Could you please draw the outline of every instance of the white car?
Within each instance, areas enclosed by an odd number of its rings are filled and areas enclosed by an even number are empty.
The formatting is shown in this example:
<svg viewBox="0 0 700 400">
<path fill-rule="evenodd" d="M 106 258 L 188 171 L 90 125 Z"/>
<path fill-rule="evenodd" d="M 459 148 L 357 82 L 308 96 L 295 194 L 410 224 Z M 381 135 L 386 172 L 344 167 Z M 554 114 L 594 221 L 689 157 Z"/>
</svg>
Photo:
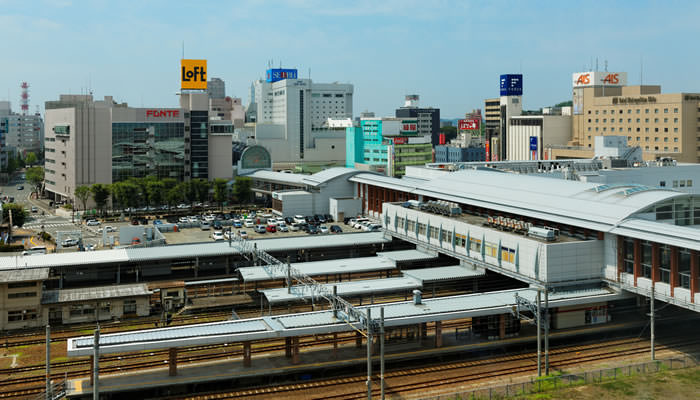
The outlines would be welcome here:
<svg viewBox="0 0 700 400">
<path fill-rule="evenodd" d="M 251 219 L 246 219 L 244 225 L 247 228 L 253 228 L 255 225 L 254 221 Z"/>
<path fill-rule="evenodd" d="M 248 237 L 248 235 L 246 231 L 241 231 L 240 230 L 239 235 L 242 239 L 247 239 Z"/>
<path fill-rule="evenodd" d="M 329 230 L 327 226 L 321 226 L 319 229 L 319 233 L 324 234 L 328 234 L 329 232 Z"/>
<path fill-rule="evenodd" d="M 87 220 L 86 223 L 87 226 L 98 226 L 100 225 L 100 221 L 93 219 L 89 219 L 91 220 Z"/>
<path fill-rule="evenodd" d="M 182 203 L 177 206 L 178 209 L 185 209 L 189 208 L 189 205 Z"/>
<path fill-rule="evenodd" d="M 102 233 L 104 229 L 107 233 L 116 232 L 117 230 L 117 228 L 110 226 L 106 226 L 103 228 L 98 229 L 98 233 Z"/>
<path fill-rule="evenodd" d="M 179 220 L 180 223 L 188 223 L 189 221 L 189 219 L 188 218 L 183 216 L 184 217 L 180 217 Z"/>
<path fill-rule="evenodd" d="M 281 232 L 288 232 L 289 230 L 288 226 L 283 222 L 281 223 L 279 223 L 277 227 L 277 230 Z"/>
<path fill-rule="evenodd" d="M 299 224 L 297 223 L 295 223 L 291 225 L 290 230 L 296 232 L 296 231 L 300 231 L 301 228 Z"/>
<path fill-rule="evenodd" d="M 214 231 L 214 232 L 212 235 L 212 239 L 215 241 L 222 241 L 225 239 L 222 231 Z"/>
<path fill-rule="evenodd" d="M 79 241 L 80 240 L 72 238 L 68 238 L 64 240 L 63 240 L 61 244 L 64 247 L 69 247 L 78 245 Z"/>
<path fill-rule="evenodd" d="M 300 223 L 305 223 L 306 221 L 305 217 L 302 215 L 295 215 L 294 218 L 294 222 L 299 224 Z"/>
<path fill-rule="evenodd" d="M 188 218 L 188 222 L 193 223 L 198 222 L 199 218 L 196 216 L 189 216 Z"/>
<path fill-rule="evenodd" d="M 215 220 L 215 216 L 210 214 L 211 215 L 206 215 L 204 216 L 204 220 L 208 222 L 213 222 Z"/>
</svg>

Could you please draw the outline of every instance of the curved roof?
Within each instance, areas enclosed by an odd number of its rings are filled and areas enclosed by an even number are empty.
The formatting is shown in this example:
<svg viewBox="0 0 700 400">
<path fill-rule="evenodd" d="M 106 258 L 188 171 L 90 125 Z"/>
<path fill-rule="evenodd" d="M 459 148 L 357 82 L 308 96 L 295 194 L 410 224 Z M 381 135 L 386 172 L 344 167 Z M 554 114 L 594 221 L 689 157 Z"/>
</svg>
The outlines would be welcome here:
<svg viewBox="0 0 700 400">
<path fill-rule="evenodd" d="M 357 174 L 361 172 L 355 169 L 342 167 L 335 167 L 320 171 L 311 175 L 306 175 L 294 173 L 288 173 L 264 170 L 257 170 L 247 175 L 252 178 L 257 179 L 267 180 L 294 185 L 306 185 L 316 187 L 327 183 L 333 180 L 344 176 Z"/>
<path fill-rule="evenodd" d="M 690 196 L 681 192 L 648 188 L 637 190 L 635 185 L 603 188 L 606 190 L 595 190 L 602 185 L 597 184 L 526 175 L 476 170 L 462 170 L 445 174 L 417 185 L 397 179 L 369 174 L 359 174 L 351 178 L 351 181 L 374 184 L 450 201 L 481 206 L 487 208 L 586 228 L 606 231 L 635 213 L 658 202 L 673 198 Z"/>
</svg>

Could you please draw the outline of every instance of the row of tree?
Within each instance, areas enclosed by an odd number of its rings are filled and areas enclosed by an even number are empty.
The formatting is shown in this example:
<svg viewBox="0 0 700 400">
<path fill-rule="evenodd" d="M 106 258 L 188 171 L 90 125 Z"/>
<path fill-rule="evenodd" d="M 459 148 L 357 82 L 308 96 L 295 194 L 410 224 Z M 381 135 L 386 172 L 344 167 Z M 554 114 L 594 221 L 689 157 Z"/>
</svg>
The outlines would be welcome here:
<svg viewBox="0 0 700 400">
<path fill-rule="evenodd" d="M 39 161 L 36 153 L 32 152 L 28 152 L 24 157 L 21 153 L 12 152 L 8 154 L 8 163 L 3 172 L 12 173 L 26 166 L 31 166 Z"/>
<path fill-rule="evenodd" d="M 189 181 L 179 182 L 172 178 L 156 179 L 158 178 L 150 176 L 142 178 L 132 178 L 111 184 L 104 184 L 98 183 L 91 186 L 80 186 L 75 189 L 75 197 L 82 205 L 84 211 L 87 207 L 87 203 L 91 198 L 99 210 L 104 212 L 111 197 L 113 207 L 134 209 L 141 207 L 159 207 L 165 204 L 171 208 L 183 203 L 187 204 L 202 203 L 212 201 L 218 204 L 221 209 L 224 204 L 235 200 L 240 204 L 248 202 L 251 194 L 252 180 L 248 177 L 236 177 L 233 185 L 229 185 L 226 179 L 216 179 L 212 181 L 201 179 L 193 179 Z"/>
</svg>

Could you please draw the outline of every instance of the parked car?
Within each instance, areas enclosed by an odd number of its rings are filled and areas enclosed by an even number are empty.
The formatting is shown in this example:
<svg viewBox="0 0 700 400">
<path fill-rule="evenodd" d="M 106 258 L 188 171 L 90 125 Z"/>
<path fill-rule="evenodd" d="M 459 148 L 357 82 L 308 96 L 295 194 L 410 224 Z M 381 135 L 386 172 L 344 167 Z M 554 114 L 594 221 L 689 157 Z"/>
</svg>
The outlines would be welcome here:
<svg viewBox="0 0 700 400">
<path fill-rule="evenodd" d="M 372 232 L 376 232 L 381 230 L 381 225 L 379 224 L 368 224 L 363 227 L 363 231 Z"/>
<path fill-rule="evenodd" d="M 327 223 L 332 222 L 334 222 L 334 220 L 331 215 L 327 214 L 325 214 L 324 217 Z"/>
<path fill-rule="evenodd" d="M 17 188 L 17 190 L 22 190 L 24 189 L 23 185 L 18 185 Z"/>
<path fill-rule="evenodd" d="M 163 221 L 159 219 L 155 219 L 153 222 L 153 225 L 162 225 L 163 223 Z"/>
<path fill-rule="evenodd" d="M 253 220 L 251 219 L 246 219 L 244 223 L 244 226 L 247 228 L 253 228 L 255 225 Z"/>
<path fill-rule="evenodd" d="M 98 233 L 102 233 L 104 229 L 107 233 L 116 232 L 117 230 L 118 229 L 112 226 L 105 226 L 104 228 L 100 228 L 98 229 Z"/>
<path fill-rule="evenodd" d="M 306 222 L 306 220 L 304 216 L 300 215 L 295 215 L 294 217 L 294 221 L 295 223 L 299 223 Z"/>
<path fill-rule="evenodd" d="M 255 228 L 255 232 L 258 233 L 264 234 L 266 231 L 266 226 L 264 225 L 256 225 Z"/>
<path fill-rule="evenodd" d="M 239 231 L 238 235 L 243 239 L 247 239 L 248 237 L 248 235 L 246 231 Z"/>
<path fill-rule="evenodd" d="M 301 228 L 300 224 L 296 223 L 294 223 L 290 225 L 289 230 L 296 232 L 301 230 Z"/>
<path fill-rule="evenodd" d="M 314 218 L 317 221 L 322 224 L 327 222 L 324 216 L 319 214 L 320 215 L 315 215 Z"/>
<path fill-rule="evenodd" d="M 294 218 L 290 217 L 285 217 L 284 220 L 287 225 L 290 225 L 294 223 Z"/>
<path fill-rule="evenodd" d="M 341 233 L 343 232 L 340 226 L 336 225 L 331 225 L 330 230 L 331 233 Z"/>
<path fill-rule="evenodd" d="M 318 234 L 319 232 L 318 228 L 314 225 L 310 224 L 309 223 L 307 232 L 310 234 Z"/>
<path fill-rule="evenodd" d="M 201 220 L 200 225 L 201 230 L 209 230 L 211 227 L 210 223 L 207 221 L 202 221 Z"/>
<path fill-rule="evenodd" d="M 277 230 L 281 232 L 288 232 L 289 230 L 288 226 L 284 223 L 280 223 L 277 227 Z"/>
<path fill-rule="evenodd" d="M 185 209 L 189 208 L 189 205 L 182 203 L 177 206 L 178 209 Z"/>
<path fill-rule="evenodd" d="M 266 231 L 271 233 L 275 233 L 277 230 L 275 225 L 270 225 L 268 224 L 265 229 L 266 229 Z"/>
<path fill-rule="evenodd" d="M 193 223 L 198 222 L 199 218 L 196 216 L 188 216 L 187 219 L 188 217 L 188 222 Z"/>
<path fill-rule="evenodd" d="M 61 244 L 64 247 L 70 247 L 78 245 L 79 241 L 78 239 L 71 238 L 67 238 L 62 241 Z"/>
<path fill-rule="evenodd" d="M 214 229 L 218 229 L 219 230 L 223 228 L 223 226 L 220 220 L 215 220 L 212 225 Z"/>
<path fill-rule="evenodd" d="M 177 220 L 181 223 L 188 223 L 189 221 L 188 217 L 183 217 L 185 216 L 181 217 Z"/>
<path fill-rule="evenodd" d="M 223 241 L 224 239 L 224 235 L 222 231 L 214 231 L 214 233 L 212 235 L 212 239 L 215 241 Z"/>
<path fill-rule="evenodd" d="M 38 211 L 38 207 L 34 206 L 31 207 L 31 212 L 33 213 L 37 213 Z"/>
<path fill-rule="evenodd" d="M 324 234 L 328 234 L 329 232 L 329 230 L 327 226 L 321 226 L 319 229 L 319 233 Z"/>
<path fill-rule="evenodd" d="M 96 226 L 100 225 L 100 221 L 93 219 L 89 219 L 91 220 L 87 220 L 86 223 L 87 226 Z"/>
<path fill-rule="evenodd" d="M 241 228 L 243 226 L 242 223 L 239 219 L 234 219 L 233 222 L 233 227 L 236 228 Z"/>
</svg>

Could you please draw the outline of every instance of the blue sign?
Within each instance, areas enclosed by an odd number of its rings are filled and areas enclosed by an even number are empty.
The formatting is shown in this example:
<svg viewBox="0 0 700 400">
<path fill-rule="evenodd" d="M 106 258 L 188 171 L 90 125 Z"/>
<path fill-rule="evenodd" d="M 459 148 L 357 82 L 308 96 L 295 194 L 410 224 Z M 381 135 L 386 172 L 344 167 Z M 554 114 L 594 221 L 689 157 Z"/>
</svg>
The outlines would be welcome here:
<svg viewBox="0 0 700 400">
<path fill-rule="evenodd" d="M 286 79 L 298 79 L 298 74 L 296 69 L 268 69 L 266 72 L 266 78 L 267 82 L 275 82 Z"/>
<path fill-rule="evenodd" d="M 505 74 L 500 76 L 500 96 L 518 96 L 522 95 L 522 74 Z"/>
<path fill-rule="evenodd" d="M 529 140 L 530 146 L 530 150 L 533 151 L 537 151 L 538 147 L 538 142 L 537 137 L 530 137 Z"/>
</svg>

